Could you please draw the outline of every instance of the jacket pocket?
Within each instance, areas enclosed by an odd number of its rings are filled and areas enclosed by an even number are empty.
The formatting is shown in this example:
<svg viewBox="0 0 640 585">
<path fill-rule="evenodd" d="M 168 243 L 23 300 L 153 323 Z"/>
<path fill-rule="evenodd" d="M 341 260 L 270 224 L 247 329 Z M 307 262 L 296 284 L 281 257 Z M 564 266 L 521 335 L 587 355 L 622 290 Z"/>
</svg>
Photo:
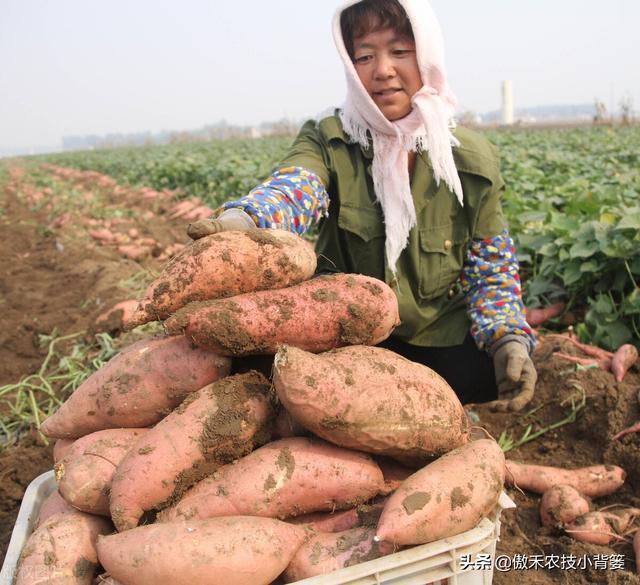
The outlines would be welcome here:
<svg viewBox="0 0 640 585">
<path fill-rule="evenodd" d="M 427 300 L 436 298 L 449 291 L 459 278 L 463 266 L 465 251 L 468 244 L 468 235 L 461 230 L 455 230 L 453 224 L 420 229 L 420 273 L 419 293 L 421 298 Z"/>
<path fill-rule="evenodd" d="M 345 250 L 351 269 L 356 272 L 377 278 L 384 279 L 384 250 L 385 232 L 381 212 L 375 208 L 341 204 L 338 219 L 338 225 L 343 233 Z"/>
<path fill-rule="evenodd" d="M 366 242 L 374 238 L 381 237 L 385 235 L 381 212 L 374 208 L 357 206 L 342 203 L 340 207 L 338 221 L 339 227 L 358 236 L 362 240 Z"/>
</svg>

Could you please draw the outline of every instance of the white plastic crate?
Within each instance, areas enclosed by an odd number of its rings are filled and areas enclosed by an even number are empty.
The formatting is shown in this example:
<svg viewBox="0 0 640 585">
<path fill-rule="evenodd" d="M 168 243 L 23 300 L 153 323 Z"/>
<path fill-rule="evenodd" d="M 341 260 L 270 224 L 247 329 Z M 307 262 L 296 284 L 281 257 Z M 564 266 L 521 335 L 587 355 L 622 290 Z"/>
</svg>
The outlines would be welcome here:
<svg viewBox="0 0 640 585">
<path fill-rule="evenodd" d="M 299 581 L 294 585 L 492 585 L 492 569 L 476 570 L 462 570 L 461 557 L 471 555 L 472 560 L 478 553 L 487 554 L 494 559 L 496 543 L 500 534 L 500 517 L 503 510 L 515 507 L 511 499 L 503 492 L 493 518 L 483 520 L 473 529 L 453 537 L 414 547 L 400 552 L 327 574 Z M 0 585 L 12 585 L 20 553 L 28 537 L 31 533 L 42 503 L 56 488 L 54 472 L 49 471 L 34 479 L 26 490 L 0 575 Z"/>
</svg>

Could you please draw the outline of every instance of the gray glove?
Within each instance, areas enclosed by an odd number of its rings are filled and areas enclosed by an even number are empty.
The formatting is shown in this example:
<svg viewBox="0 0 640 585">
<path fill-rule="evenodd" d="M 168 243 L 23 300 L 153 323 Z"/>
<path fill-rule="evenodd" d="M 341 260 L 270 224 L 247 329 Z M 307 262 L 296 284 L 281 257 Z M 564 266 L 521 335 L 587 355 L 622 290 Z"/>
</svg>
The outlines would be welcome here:
<svg viewBox="0 0 640 585">
<path fill-rule="evenodd" d="M 217 218 L 200 220 L 188 225 L 187 230 L 187 234 L 191 239 L 196 240 L 206 236 L 224 231 L 245 231 L 256 228 L 255 223 L 247 213 L 241 209 L 237 208 L 233 208 L 223 211 Z"/>
<path fill-rule="evenodd" d="M 529 355 L 529 346 L 526 340 L 516 335 L 508 335 L 498 341 L 489 353 L 493 355 L 493 360 L 497 385 L 500 399 L 489 404 L 492 410 L 502 412 L 514 412 L 522 410 L 533 398 L 537 376 L 536 369 Z"/>
</svg>

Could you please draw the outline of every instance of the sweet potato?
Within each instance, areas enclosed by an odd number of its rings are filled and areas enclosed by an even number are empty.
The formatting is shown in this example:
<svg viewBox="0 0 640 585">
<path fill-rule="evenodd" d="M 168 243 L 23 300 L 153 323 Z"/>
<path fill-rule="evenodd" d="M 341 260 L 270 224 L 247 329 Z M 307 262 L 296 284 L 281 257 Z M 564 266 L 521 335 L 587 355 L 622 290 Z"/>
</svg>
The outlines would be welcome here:
<svg viewBox="0 0 640 585">
<path fill-rule="evenodd" d="M 620 540 L 613 530 L 606 517 L 601 511 L 590 512 L 578 517 L 573 521 L 569 523 L 565 526 L 565 532 L 575 539 L 581 542 L 605 546 L 609 545 L 613 540 Z"/>
<path fill-rule="evenodd" d="M 340 569 L 378 558 L 394 552 L 394 547 L 388 543 L 382 542 L 374 542 L 375 528 L 368 528 L 353 528 L 345 531 L 333 533 L 319 533 L 309 539 L 299 548 L 286 569 L 283 575 L 285 583 L 290 583 L 315 576 L 325 574 Z"/>
<path fill-rule="evenodd" d="M 622 486 L 626 477 L 626 473 L 621 467 L 610 465 L 598 465 L 570 470 L 561 468 L 519 463 L 509 460 L 507 464 L 507 479 L 510 484 L 535 493 L 543 494 L 553 486 L 561 484 L 570 485 L 583 495 L 590 497 L 598 497 L 613 493 Z"/>
<path fill-rule="evenodd" d="M 560 484 L 552 487 L 543 494 L 540 505 L 540 516 L 542 525 L 549 527 L 561 527 L 568 523 L 585 514 L 590 511 L 590 505 L 588 500 L 577 491 L 573 486 Z"/>
<path fill-rule="evenodd" d="M 297 436 L 304 436 L 310 433 L 301 425 L 287 412 L 285 408 L 280 408 L 275 421 L 273 435 L 274 439 L 287 438 Z"/>
<path fill-rule="evenodd" d="M 159 516 L 164 521 L 240 514 L 284 518 L 316 511 L 323 511 L 354 506 L 375 496 L 384 486 L 383 476 L 377 464 L 367 455 L 336 447 L 323 441 L 299 437 L 295 437 L 272 442 L 258 449 L 234 464 L 225 466 L 187 492 L 177 505 Z"/>
<path fill-rule="evenodd" d="M 287 522 L 297 525 L 303 525 L 306 527 L 318 532 L 327 532 L 331 533 L 344 531 L 359 526 L 359 520 L 358 511 L 355 507 L 351 509 L 329 513 L 327 512 L 318 512 L 306 514 L 288 519 Z"/>
<path fill-rule="evenodd" d="M 56 489 L 44 500 L 38 512 L 38 516 L 34 524 L 35 529 L 50 517 L 57 514 L 68 514 L 81 513 L 73 507 L 61 496 L 59 491 Z"/>
<path fill-rule="evenodd" d="M 109 533 L 112 529 L 111 523 L 106 519 L 79 512 L 75 514 L 57 514 L 50 517 L 35 530 L 27 541 L 21 555 L 14 585 L 49 585 L 54 583 L 68 585 L 91 585 L 97 563 L 97 556 L 95 546 L 98 535 Z"/>
<path fill-rule="evenodd" d="M 544 308 L 526 308 L 526 321 L 533 327 L 538 327 L 550 319 L 557 317 L 565 310 L 566 306 L 564 302 L 558 302 Z"/>
<path fill-rule="evenodd" d="M 161 506 L 170 498 L 176 498 L 186 489 L 219 467 L 248 453 L 257 445 L 261 445 L 271 437 L 267 422 L 273 418 L 269 397 L 270 384 L 264 376 L 256 371 L 224 378 L 194 393 L 177 409 L 159 423 L 135 444 L 117 467 L 111 486 L 110 511 L 118 531 L 134 528 L 144 512 Z"/>
<path fill-rule="evenodd" d="M 132 327 L 154 320 L 163 320 L 188 303 L 232 296 L 252 291 L 283 288 L 303 281 L 311 277 L 316 269 L 316 256 L 311 244 L 296 234 L 282 230 L 255 230 L 244 232 L 229 231 L 201 238 L 182 250 L 167 263 L 159 277 L 150 284 L 130 322 Z"/>
<path fill-rule="evenodd" d="M 271 518 L 232 516 L 203 520 L 193 520 L 178 524 L 158 524 L 143 526 L 121 533 L 100 538 L 97 545 L 100 562 L 113 578 L 129 585 L 266 585 L 272 582 L 285 568 L 305 538 L 304 529 Z"/>
<path fill-rule="evenodd" d="M 308 351 L 319 352 L 346 345 L 374 345 L 386 339 L 399 323 L 397 299 L 391 288 L 381 281 L 364 275 L 337 274 L 321 276 L 283 290 L 248 293 L 225 299 L 192 304 L 182 309 L 164 323 L 167 331 L 173 334 L 183 333 L 199 346 L 212 348 L 221 355 L 274 354 L 280 344 L 290 344 Z"/>
<path fill-rule="evenodd" d="M 54 464 L 61 460 L 74 442 L 74 439 L 59 439 L 55 441 L 53 448 L 53 456 Z"/>
<path fill-rule="evenodd" d="M 635 346 L 628 344 L 623 344 L 613 355 L 611 363 L 611 370 L 614 375 L 617 382 L 622 382 L 628 370 L 638 359 L 638 351 Z"/>
<path fill-rule="evenodd" d="M 138 304 L 137 300 L 125 300 L 114 305 L 99 315 L 95 320 L 93 326 L 93 330 L 97 332 L 104 332 L 102 331 L 112 332 L 121 331 L 127 327 L 132 316 L 137 308 Z"/>
<path fill-rule="evenodd" d="M 59 491 L 66 501 L 78 509 L 88 513 L 109 516 L 109 497 L 113 475 L 117 466 L 135 443 L 146 433 L 148 429 L 112 429 L 93 433 L 76 441 L 78 443 L 91 436 L 93 440 L 84 448 L 82 453 L 77 456 L 73 452 L 55 465 L 55 473 Z"/>
<path fill-rule="evenodd" d="M 356 346 L 343 348 L 317 355 L 289 346 L 283 346 L 275 356 L 273 381 L 279 399 L 296 420 L 315 434 L 338 445 L 371 453 L 405 459 L 427 460 L 463 444 L 468 440 L 468 422 L 463 407 L 451 387 L 435 372 L 420 364 L 412 362 L 388 350 L 376 347 Z"/>
<path fill-rule="evenodd" d="M 423 544 L 458 534 L 475 527 L 482 518 L 488 516 L 495 507 L 502 491 L 505 473 L 505 462 L 503 452 L 493 439 L 480 439 L 466 444 L 442 456 L 405 480 L 386 502 L 376 531 L 376 539 L 399 545 Z"/>
<path fill-rule="evenodd" d="M 141 340 L 124 349 L 81 384 L 57 412 L 45 420 L 41 427 L 42 433 L 53 438 L 76 438 L 103 429 L 123 427 L 145 427 L 155 424 L 174 408 L 190 393 L 228 374 L 230 370 L 230 360 L 205 349 L 193 348 L 186 338 L 178 336 Z"/>
</svg>

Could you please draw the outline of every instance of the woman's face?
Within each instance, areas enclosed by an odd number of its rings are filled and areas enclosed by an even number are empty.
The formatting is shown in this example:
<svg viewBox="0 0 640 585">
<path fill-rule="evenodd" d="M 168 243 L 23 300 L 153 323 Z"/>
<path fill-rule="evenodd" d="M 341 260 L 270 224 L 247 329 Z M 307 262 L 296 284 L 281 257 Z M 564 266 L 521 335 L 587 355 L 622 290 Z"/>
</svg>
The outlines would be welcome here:
<svg viewBox="0 0 640 585">
<path fill-rule="evenodd" d="M 405 117 L 412 109 L 411 98 L 423 85 L 418 66 L 414 41 L 398 36 L 397 32 L 391 29 L 385 29 L 379 31 L 371 32 L 354 39 L 354 65 L 357 73 L 366 90 L 387 119 L 393 121 Z"/>
</svg>

